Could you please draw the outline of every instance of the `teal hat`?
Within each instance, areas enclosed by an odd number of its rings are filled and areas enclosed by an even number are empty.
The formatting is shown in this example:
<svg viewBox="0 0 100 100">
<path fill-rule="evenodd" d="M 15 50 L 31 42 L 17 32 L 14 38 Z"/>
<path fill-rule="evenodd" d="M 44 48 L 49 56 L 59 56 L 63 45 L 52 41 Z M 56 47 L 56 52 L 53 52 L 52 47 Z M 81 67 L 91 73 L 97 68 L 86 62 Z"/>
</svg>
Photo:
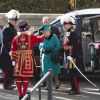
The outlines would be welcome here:
<svg viewBox="0 0 100 100">
<path fill-rule="evenodd" d="M 42 35 L 44 31 L 50 31 L 51 29 L 51 25 L 45 24 L 43 25 L 42 26 L 39 30 L 39 35 Z"/>
<path fill-rule="evenodd" d="M 42 26 L 42 31 L 50 31 L 51 29 L 51 25 L 46 24 Z"/>
</svg>

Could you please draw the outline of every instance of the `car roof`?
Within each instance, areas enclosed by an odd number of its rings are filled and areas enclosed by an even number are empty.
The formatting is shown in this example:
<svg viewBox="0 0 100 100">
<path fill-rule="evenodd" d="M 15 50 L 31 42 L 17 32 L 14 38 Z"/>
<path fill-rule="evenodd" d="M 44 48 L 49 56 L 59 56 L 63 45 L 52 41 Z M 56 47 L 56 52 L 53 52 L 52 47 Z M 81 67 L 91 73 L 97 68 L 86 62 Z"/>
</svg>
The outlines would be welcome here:
<svg viewBox="0 0 100 100">
<path fill-rule="evenodd" d="M 52 24 L 59 20 L 59 22 L 61 18 L 66 16 L 70 16 L 74 17 L 79 16 L 92 15 L 100 15 L 100 8 L 92 8 L 90 9 L 86 9 L 73 11 L 62 15 L 56 18 L 56 20 L 55 20 L 50 24 Z"/>
<path fill-rule="evenodd" d="M 74 11 L 74 14 L 77 15 L 90 15 L 93 14 L 91 15 L 96 14 L 100 14 L 100 8 L 90 8 L 92 9 L 87 9 Z M 73 13 L 73 12 L 72 11 L 72 13 Z"/>
</svg>

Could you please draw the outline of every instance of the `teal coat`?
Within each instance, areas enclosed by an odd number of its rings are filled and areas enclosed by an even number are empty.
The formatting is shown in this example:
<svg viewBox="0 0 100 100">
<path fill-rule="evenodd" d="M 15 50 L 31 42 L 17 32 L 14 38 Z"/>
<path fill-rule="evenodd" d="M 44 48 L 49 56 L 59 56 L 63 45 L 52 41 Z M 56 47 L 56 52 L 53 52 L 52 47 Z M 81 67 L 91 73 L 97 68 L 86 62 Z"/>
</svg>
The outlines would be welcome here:
<svg viewBox="0 0 100 100">
<path fill-rule="evenodd" d="M 52 69 L 53 71 L 53 76 L 58 76 L 58 73 L 59 75 L 61 71 L 60 66 L 59 62 L 58 64 L 53 63 L 51 59 L 51 55 L 55 52 L 59 52 L 58 51 L 60 48 L 60 43 L 56 35 L 54 34 L 48 39 L 46 38 L 44 42 L 40 43 L 39 48 L 42 53 L 42 61 L 41 59 L 42 67 L 43 76 L 44 75 L 47 73 L 48 69 Z M 47 51 L 48 49 L 52 51 L 48 53 L 45 53 L 46 49 Z"/>
</svg>

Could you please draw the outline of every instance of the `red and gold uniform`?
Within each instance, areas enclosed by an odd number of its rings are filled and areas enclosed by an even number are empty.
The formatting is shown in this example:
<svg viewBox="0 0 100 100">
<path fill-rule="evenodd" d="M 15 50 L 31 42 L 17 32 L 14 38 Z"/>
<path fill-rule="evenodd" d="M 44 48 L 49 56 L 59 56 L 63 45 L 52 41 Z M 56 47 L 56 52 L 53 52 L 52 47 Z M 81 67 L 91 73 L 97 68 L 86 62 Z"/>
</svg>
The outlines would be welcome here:
<svg viewBox="0 0 100 100">
<path fill-rule="evenodd" d="M 18 89 L 19 95 L 20 96 L 24 96 L 26 93 L 26 91 L 30 81 L 30 77 L 33 77 L 34 70 L 34 66 L 33 65 L 34 61 L 32 57 L 32 49 L 34 45 L 43 41 L 45 39 L 43 38 L 37 37 L 31 34 L 31 36 L 28 31 L 25 32 L 21 32 L 21 34 L 20 35 L 15 37 L 12 42 L 11 53 L 11 57 L 12 61 L 15 61 L 14 76 L 16 76 L 16 84 Z"/>
<path fill-rule="evenodd" d="M 33 62 L 34 63 L 32 56 L 32 49 L 34 45 L 43 41 L 43 38 L 36 38 L 38 37 L 31 35 L 26 34 L 28 33 L 22 32 L 24 33 L 20 33 L 22 34 L 18 36 L 13 39 L 11 51 L 12 53 L 12 61 L 13 59 L 16 63 L 15 65 L 14 76 L 30 77 L 33 77 L 34 68 L 33 64 L 34 66 Z"/>
<path fill-rule="evenodd" d="M 32 35 L 28 35 L 28 33 L 22 32 L 24 33 L 20 33 L 22 34 L 18 36 L 13 39 L 11 51 L 12 53 L 11 52 L 12 56 L 11 55 L 13 61 L 14 60 L 16 62 L 14 72 L 14 76 L 31 77 L 33 77 L 34 68 L 33 64 L 34 66 L 33 62 L 34 63 L 32 56 L 32 49 L 34 45 L 43 41 L 43 38 L 37 38 L 37 37 Z"/>
</svg>

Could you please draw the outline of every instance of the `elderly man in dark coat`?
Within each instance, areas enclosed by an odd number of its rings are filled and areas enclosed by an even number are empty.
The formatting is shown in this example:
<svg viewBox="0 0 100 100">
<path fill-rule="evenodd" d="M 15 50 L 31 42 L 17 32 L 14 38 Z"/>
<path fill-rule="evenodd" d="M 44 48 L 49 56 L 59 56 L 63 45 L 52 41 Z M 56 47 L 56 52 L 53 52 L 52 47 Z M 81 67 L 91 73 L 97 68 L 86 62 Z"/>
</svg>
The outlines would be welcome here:
<svg viewBox="0 0 100 100">
<path fill-rule="evenodd" d="M 11 86 L 13 73 L 13 67 L 10 56 L 11 44 L 13 38 L 15 38 L 13 37 L 17 35 L 17 32 L 15 28 L 16 23 L 19 18 L 20 15 L 18 11 L 13 9 L 9 11 L 6 15 L 8 22 L 3 28 L 3 32 L 2 30 L 3 36 L 3 48 L 0 61 L 0 67 L 2 68 L 4 75 L 4 81 L 3 88 L 6 89 L 11 90 L 15 87 Z"/>
</svg>

